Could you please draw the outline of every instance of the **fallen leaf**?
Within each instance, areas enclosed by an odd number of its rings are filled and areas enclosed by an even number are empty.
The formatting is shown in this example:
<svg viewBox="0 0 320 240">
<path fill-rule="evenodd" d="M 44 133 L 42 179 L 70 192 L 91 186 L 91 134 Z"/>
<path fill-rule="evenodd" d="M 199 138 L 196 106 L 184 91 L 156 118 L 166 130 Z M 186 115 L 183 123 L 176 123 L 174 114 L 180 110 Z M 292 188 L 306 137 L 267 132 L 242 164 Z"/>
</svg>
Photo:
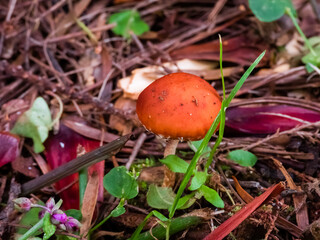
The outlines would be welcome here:
<svg viewBox="0 0 320 240">
<path fill-rule="evenodd" d="M 6 164 L 13 161 L 18 157 L 19 153 L 19 144 L 20 140 L 18 136 L 15 135 L 8 132 L 0 132 L 0 167 L 1 167 Z"/>
<path fill-rule="evenodd" d="M 17 157 L 12 163 L 12 168 L 16 171 L 21 173 L 28 177 L 35 178 L 39 176 L 40 175 L 40 171 L 37 169 L 35 165 L 32 157 L 25 158 L 21 157 Z"/>
<path fill-rule="evenodd" d="M 304 230 L 308 227 L 309 223 L 308 210 L 306 199 L 307 199 L 307 195 L 305 194 L 299 194 L 297 195 L 293 194 L 293 200 L 296 213 L 297 226 Z M 302 190 L 300 186 L 297 186 L 293 180 L 290 175 L 280 161 L 275 158 L 272 157 L 273 162 L 282 173 L 284 175 L 287 182 L 288 187 L 293 190 L 297 190 L 299 192 L 303 191 Z"/>
<path fill-rule="evenodd" d="M 298 107 L 285 105 L 278 105 L 276 106 L 270 106 L 248 107 L 231 107 L 227 109 L 226 114 L 226 131 L 234 131 L 242 133 L 255 134 L 271 134 L 277 132 L 278 130 L 283 131 L 291 129 L 295 127 L 304 123 L 311 122 L 315 122 L 320 121 L 320 113 L 315 111 L 310 110 Z"/>
<path fill-rule="evenodd" d="M 78 146 L 80 145 L 84 148 L 87 153 L 99 147 L 101 142 L 89 139 L 82 136 L 75 132 L 69 128 L 62 124 L 61 124 L 60 128 L 59 133 L 55 135 L 51 135 L 45 143 L 46 148 L 45 155 L 48 163 L 52 170 L 76 158 Z M 77 180 L 78 180 L 78 174 L 73 174 L 55 183 L 55 187 L 59 192 L 61 189 L 60 195 L 63 200 L 63 205 L 64 209 L 79 209 L 79 188 Z M 102 181 L 104 173 L 104 160 L 94 165 L 89 168 L 89 176 L 93 171 L 97 171 L 99 176 L 99 180 L 101 184 L 99 187 L 99 194 L 98 199 L 103 199 L 103 190 Z"/>
<path fill-rule="evenodd" d="M 130 99 L 136 100 L 141 92 L 150 84 L 155 80 L 167 74 L 167 72 L 163 70 L 165 69 L 169 70 L 173 72 L 179 71 L 197 71 L 208 70 L 213 68 L 217 65 L 215 63 L 204 61 L 197 61 L 185 59 L 175 62 L 168 62 L 161 65 L 163 66 L 150 66 L 133 70 L 131 76 L 123 78 L 118 81 L 118 87 L 123 90 L 123 97 L 128 98 L 132 98 Z"/>
<path fill-rule="evenodd" d="M 134 125 L 133 121 L 127 120 L 122 117 L 115 115 L 111 115 L 110 118 L 109 122 L 110 128 L 117 130 L 121 135 L 125 135 L 131 133 L 134 126 Z M 114 106 L 116 109 L 120 109 L 125 112 L 131 112 L 135 111 L 136 105 L 136 103 L 133 99 L 121 97 L 116 100 Z"/>
<path fill-rule="evenodd" d="M 50 110 L 46 102 L 42 97 L 37 97 L 33 103 L 30 109 L 22 114 L 18 119 L 13 128 L 11 132 L 18 135 L 30 138 L 32 138 L 34 145 L 34 151 L 37 153 L 41 152 L 45 149 L 42 143 L 48 138 L 48 134 L 52 127 L 52 122 Z"/>
<path fill-rule="evenodd" d="M 223 41 L 223 61 L 231 62 L 236 63 L 243 66 L 250 66 L 257 56 L 268 47 L 261 39 L 255 39 L 253 36 L 241 35 L 233 38 L 229 39 Z M 172 51 L 170 54 L 173 59 L 181 59 L 186 58 L 196 60 L 210 60 L 219 61 L 220 57 L 220 45 L 219 40 L 214 40 L 214 41 L 196 45 L 192 45 Z M 266 60 L 262 60 L 259 65 L 265 64 Z M 268 57 L 263 58 L 268 60 Z"/>
<path fill-rule="evenodd" d="M 99 189 L 99 177 L 97 173 L 98 172 L 93 172 L 89 177 L 87 185 L 83 199 L 83 202 L 81 210 L 82 216 L 82 222 L 81 220 L 82 225 L 80 229 L 80 235 L 84 234 L 85 235 L 90 229 L 91 223 L 95 209 L 96 206 Z"/>
<path fill-rule="evenodd" d="M 286 230 L 299 239 L 303 232 L 302 229 L 297 226 L 286 219 L 284 217 L 278 216 L 275 223 L 276 223 L 276 226 Z M 243 200 L 247 203 L 248 203 L 254 200 L 254 198 L 242 188 L 237 179 L 233 176 L 232 177 L 234 181 L 234 184 L 237 192 Z"/>
<path fill-rule="evenodd" d="M 253 212 L 259 207 L 263 204 L 268 201 L 272 198 L 278 195 L 282 192 L 284 188 L 284 184 L 280 182 L 280 183 L 268 188 L 264 193 L 246 205 L 240 210 L 235 214 L 223 223 L 217 228 L 203 239 L 206 240 L 221 240 L 225 237 L 232 231 L 241 223 Z"/>
<path fill-rule="evenodd" d="M 238 181 L 235 176 L 232 176 L 232 178 L 234 181 L 235 188 L 237 192 L 243 200 L 247 203 L 251 202 L 254 198 L 248 193 L 243 189 Z"/>
</svg>

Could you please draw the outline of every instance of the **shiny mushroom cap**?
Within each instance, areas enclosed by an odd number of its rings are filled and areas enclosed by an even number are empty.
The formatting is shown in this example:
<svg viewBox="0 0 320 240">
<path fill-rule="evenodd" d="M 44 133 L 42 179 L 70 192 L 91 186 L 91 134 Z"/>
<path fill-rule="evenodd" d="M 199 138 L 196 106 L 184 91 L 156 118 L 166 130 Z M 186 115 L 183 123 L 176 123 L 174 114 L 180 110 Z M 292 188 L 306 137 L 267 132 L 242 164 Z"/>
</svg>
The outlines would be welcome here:
<svg viewBox="0 0 320 240">
<path fill-rule="evenodd" d="M 165 138 L 185 140 L 198 140 L 203 139 L 217 115 L 221 107 L 221 99 L 218 93 L 209 83 L 197 76 L 190 74 L 181 72 L 169 74 L 156 80 L 143 90 L 139 96 L 137 101 L 136 112 L 142 124 L 150 131 L 160 136 Z"/>
</svg>

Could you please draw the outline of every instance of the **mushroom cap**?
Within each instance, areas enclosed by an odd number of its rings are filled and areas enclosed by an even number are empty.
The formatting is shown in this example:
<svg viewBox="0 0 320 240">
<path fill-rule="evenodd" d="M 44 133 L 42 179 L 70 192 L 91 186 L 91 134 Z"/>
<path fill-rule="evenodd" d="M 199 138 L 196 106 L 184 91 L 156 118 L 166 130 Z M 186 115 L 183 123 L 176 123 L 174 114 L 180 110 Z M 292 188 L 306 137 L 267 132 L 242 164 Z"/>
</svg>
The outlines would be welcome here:
<svg viewBox="0 0 320 240">
<path fill-rule="evenodd" d="M 218 93 L 209 83 L 197 76 L 187 73 L 179 72 L 166 75 L 156 80 L 141 92 L 137 101 L 136 112 L 142 124 L 150 131 L 162 137 L 167 138 L 185 140 L 201 140 L 206 134 L 221 108 L 221 99 Z"/>
</svg>

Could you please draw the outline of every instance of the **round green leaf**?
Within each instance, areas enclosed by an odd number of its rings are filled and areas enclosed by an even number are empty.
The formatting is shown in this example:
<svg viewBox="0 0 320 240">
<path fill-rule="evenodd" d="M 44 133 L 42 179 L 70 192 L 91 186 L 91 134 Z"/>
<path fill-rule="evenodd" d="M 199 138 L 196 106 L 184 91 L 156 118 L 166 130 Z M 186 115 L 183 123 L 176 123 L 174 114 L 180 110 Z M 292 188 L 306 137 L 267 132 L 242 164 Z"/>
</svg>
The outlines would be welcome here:
<svg viewBox="0 0 320 240">
<path fill-rule="evenodd" d="M 257 161 L 257 157 L 252 153 L 251 152 L 239 149 L 240 150 L 235 150 L 228 153 L 227 157 L 228 159 L 233 161 L 242 166 L 249 167 L 251 167 L 255 165 Z"/>
<path fill-rule="evenodd" d="M 137 196 L 138 192 L 138 185 L 134 177 L 130 175 L 130 174 L 125 167 L 121 166 L 120 167 L 116 167 L 112 169 L 109 173 L 104 176 L 103 181 L 104 188 L 112 195 L 118 198 L 131 199 Z"/>
<path fill-rule="evenodd" d="M 276 20 L 283 16 L 285 12 L 285 8 L 287 4 L 288 3 L 284 0 L 249 0 L 249 6 L 252 11 L 257 18 L 261 21 L 266 22 L 271 22 Z"/>
<path fill-rule="evenodd" d="M 161 209 L 169 209 L 172 205 L 174 201 L 175 197 L 175 194 L 171 188 L 163 187 L 159 187 L 153 184 L 152 185 L 151 184 L 147 193 L 147 201 L 148 205 L 154 208 Z"/>
<path fill-rule="evenodd" d="M 175 155 L 169 155 L 165 158 L 160 160 L 160 162 L 164 164 L 172 171 L 176 173 L 186 173 L 187 169 L 188 169 L 189 165 L 187 162 L 180 158 Z"/>
</svg>

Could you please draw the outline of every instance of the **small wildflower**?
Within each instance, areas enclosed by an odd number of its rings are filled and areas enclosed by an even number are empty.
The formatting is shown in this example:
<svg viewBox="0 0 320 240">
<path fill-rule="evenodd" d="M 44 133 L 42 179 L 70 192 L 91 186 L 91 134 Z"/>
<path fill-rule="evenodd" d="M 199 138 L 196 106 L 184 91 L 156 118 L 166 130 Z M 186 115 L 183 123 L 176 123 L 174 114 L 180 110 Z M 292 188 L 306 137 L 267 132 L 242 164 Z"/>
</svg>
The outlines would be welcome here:
<svg viewBox="0 0 320 240">
<path fill-rule="evenodd" d="M 76 219 L 72 217 L 68 217 L 66 224 L 65 222 L 66 230 L 69 232 L 75 232 L 79 230 L 81 226 L 81 223 Z"/>
<path fill-rule="evenodd" d="M 55 202 L 54 197 L 53 199 L 52 197 L 48 199 L 46 203 L 46 207 L 50 210 L 54 210 L 53 209 L 55 206 Z"/>
<path fill-rule="evenodd" d="M 52 214 L 51 221 L 52 223 L 56 225 L 61 224 L 65 224 L 68 219 L 67 215 L 61 210 L 54 210 Z"/>
<path fill-rule="evenodd" d="M 14 200 L 13 201 L 15 205 L 15 208 L 20 211 L 28 211 L 30 210 L 32 206 L 32 202 L 27 198 L 23 197 L 19 198 L 18 198 Z"/>
</svg>

